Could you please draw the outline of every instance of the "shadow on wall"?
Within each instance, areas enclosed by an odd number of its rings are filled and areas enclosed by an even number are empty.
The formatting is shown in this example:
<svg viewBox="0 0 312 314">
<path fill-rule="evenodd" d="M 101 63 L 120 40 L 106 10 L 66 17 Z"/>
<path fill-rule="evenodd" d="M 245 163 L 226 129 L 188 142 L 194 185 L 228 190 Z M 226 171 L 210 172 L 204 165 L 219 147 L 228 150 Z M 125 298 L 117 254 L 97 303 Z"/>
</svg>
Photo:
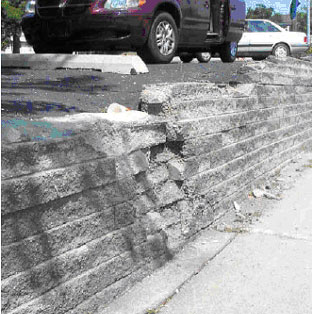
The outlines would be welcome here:
<svg viewBox="0 0 312 314">
<path fill-rule="evenodd" d="M 3 164 L 16 172 L 3 181 L 4 187 L 3 192 L 7 194 L 3 201 L 4 209 L 2 219 L 2 276 L 3 282 L 2 309 L 5 314 L 15 309 L 24 313 L 63 313 L 85 307 L 95 310 L 99 304 L 92 299 L 94 295 L 102 293 L 102 302 L 109 302 L 123 288 L 109 288 L 121 281 L 121 287 L 126 287 L 149 274 L 152 270 L 161 266 L 174 256 L 168 246 L 168 236 L 159 222 L 163 220 L 160 214 L 154 211 L 159 205 L 159 195 L 147 174 L 149 162 L 144 160 L 149 152 L 148 148 L 132 152 L 125 151 L 119 155 L 116 150 L 129 146 L 129 133 L 124 129 L 118 147 L 113 140 L 121 130 L 112 128 L 102 133 L 98 139 L 81 136 L 72 136 L 65 140 L 49 140 L 37 143 L 19 143 L 20 148 L 24 147 L 24 153 L 12 159 L 17 146 L 12 149 L 10 155 L 3 147 Z M 148 208 L 144 208 L 140 202 L 144 198 L 149 204 Z M 106 145 L 110 141 L 113 148 L 110 150 L 100 145 Z M 30 174 L 23 172 L 28 167 Z M 21 170 L 21 176 L 16 175 Z"/>
</svg>

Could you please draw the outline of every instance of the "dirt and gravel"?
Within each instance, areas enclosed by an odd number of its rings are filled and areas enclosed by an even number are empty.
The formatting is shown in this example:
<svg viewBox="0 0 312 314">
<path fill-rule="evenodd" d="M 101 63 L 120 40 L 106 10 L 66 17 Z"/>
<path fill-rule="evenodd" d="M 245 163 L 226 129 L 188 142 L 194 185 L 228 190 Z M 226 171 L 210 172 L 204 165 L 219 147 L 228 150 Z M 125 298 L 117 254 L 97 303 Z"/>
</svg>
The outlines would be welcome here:
<svg viewBox="0 0 312 314">
<path fill-rule="evenodd" d="M 104 73 L 92 70 L 38 70 L 7 68 L 2 68 L 2 119 L 20 118 L 27 119 L 49 115 L 61 115 L 82 112 L 104 112 L 110 103 L 116 102 L 132 109 L 137 109 L 142 89 L 144 84 L 166 83 L 196 81 L 220 82 L 224 83 L 237 80 L 237 71 L 244 62 L 238 60 L 232 64 L 225 64 L 216 59 L 206 64 L 196 63 L 183 64 L 177 60 L 169 64 L 148 65 L 149 73 L 136 75 L 124 75 L 112 73 Z"/>
<path fill-rule="evenodd" d="M 258 221 L 269 208 L 274 204 L 284 199 L 290 189 L 292 189 L 298 179 L 302 176 L 304 172 L 312 167 L 312 153 L 309 151 L 303 152 L 291 160 L 285 167 L 278 169 L 260 183 L 253 189 L 246 193 L 242 193 L 234 203 L 232 209 L 224 216 L 214 224 L 213 229 L 223 232 L 236 232 L 238 233 L 247 232 L 250 225 Z"/>
</svg>

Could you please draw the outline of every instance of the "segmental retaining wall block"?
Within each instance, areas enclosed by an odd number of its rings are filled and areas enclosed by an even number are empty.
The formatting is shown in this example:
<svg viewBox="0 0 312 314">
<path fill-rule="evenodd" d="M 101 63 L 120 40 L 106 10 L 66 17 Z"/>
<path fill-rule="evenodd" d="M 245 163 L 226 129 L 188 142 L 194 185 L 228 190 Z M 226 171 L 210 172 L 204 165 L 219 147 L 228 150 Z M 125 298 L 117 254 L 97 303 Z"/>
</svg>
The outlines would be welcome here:
<svg viewBox="0 0 312 314">
<path fill-rule="evenodd" d="M 306 79 L 312 72 L 312 63 L 288 62 L 289 78 L 268 77 L 280 69 L 283 61 L 273 59 L 263 63 L 251 63 L 242 69 L 242 77 L 248 84 L 217 85 L 205 83 L 184 83 L 146 87 L 142 94 L 142 109 L 153 116 L 147 122 L 121 123 L 94 118 L 78 124 L 74 121 L 54 122 L 11 120 L 3 123 L 2 138 L 2 312 L 9 314 L 67 314 L 97 313 L 99 306 L 109 302 L 123 291 L 168 261 L 185 242 L 231 208 L 235 200 L 305 148 L 310 148 L 312 141 L 312 82 Z M 297 68 L 305 84 L 296 85 L 292 69 Z"/>
</svg>

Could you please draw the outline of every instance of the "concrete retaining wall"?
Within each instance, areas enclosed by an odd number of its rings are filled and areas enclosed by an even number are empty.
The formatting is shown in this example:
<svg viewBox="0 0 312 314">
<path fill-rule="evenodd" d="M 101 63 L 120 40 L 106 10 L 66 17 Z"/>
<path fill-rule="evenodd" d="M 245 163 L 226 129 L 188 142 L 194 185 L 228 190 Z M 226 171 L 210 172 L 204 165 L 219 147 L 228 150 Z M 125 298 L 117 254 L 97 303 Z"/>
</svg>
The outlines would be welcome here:
<svg viewBox="0 0 312 314">
<path fill-rule="evenodd" d="M 312 146 L 312 82 L 308 80 L 298 86 L 290 68 L 283 79 L 271 75 L 273 67 L 282 66 L 273 60 L 263 63 L 254 63 L 242 69 L 242 79 L 252 83 L 215 86 L 205 83 L 183 83 L 147 87 L 142 94 L 142 109 L 153 115 L 146 123 L 116 123 L 82 114 L 78 120 L 44 122 L 6 121 L 2 131 L 2 312 L 12 314 L 97 313 L 98 306 L 104 304 L 169 260 L 180 247 L 200 230 L 207 227 L 219 216 L 231 208 L 234 200 L 305 148 Z M 293 63 L 303 80 L 311 73 L 312 67 L 309 63 Z"/>
</svg>

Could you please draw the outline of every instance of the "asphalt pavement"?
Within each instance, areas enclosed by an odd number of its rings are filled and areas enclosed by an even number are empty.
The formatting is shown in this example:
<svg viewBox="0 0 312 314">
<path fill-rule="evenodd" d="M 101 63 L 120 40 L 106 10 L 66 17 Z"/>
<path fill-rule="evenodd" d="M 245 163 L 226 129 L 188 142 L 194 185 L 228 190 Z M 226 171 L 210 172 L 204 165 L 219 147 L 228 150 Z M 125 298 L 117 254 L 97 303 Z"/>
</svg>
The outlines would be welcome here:
<svg viewBox="0 0 312 314">
<path fill-rule="evenodd" d="M 2 119 L 11 118 L 35 118 L 50 115 L 62 115 L 83 112 L 103 112 L 111 103 L 116 102 L 132 109 L 138 109 L 141 93 L 144 85 L 159 83 L 190 82 L 202 81 L 224 83 L 237 80 L 237 71 L 244 62 L 238 61 L 231 64 L 224 64 L 217 58 L 207 63 L 180 63 L 178 57 L 170 64 L 154 64 L 148 65 L 149 73 L 133 75 L 126 75 L 114 73 L 104 73 L 92 70 L 75 70 L 71 69 L 47 70 L 35 70 L 15 68 L 2 68 L 1 78 L 2 84 Z"/>
</svg>

